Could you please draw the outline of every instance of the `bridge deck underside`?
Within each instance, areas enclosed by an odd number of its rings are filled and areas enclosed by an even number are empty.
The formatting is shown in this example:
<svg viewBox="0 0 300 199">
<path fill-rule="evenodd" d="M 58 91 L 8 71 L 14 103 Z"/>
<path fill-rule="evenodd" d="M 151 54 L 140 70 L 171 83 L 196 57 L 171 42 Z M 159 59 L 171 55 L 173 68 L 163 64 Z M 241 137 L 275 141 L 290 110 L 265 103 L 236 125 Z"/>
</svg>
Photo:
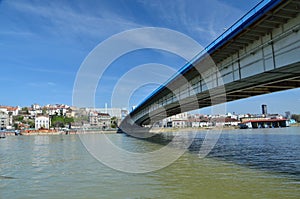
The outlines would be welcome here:
<svg viewBox="0 0 300 199">
<path fill-rule="evenodd" d="M 283 69 L 281 68 L 237 81 L 224 85 L 225 90 L 218 88 L 212 89 L 208 91 L 197 94 L 196 95 L 198 103 L 197 104 L 198 108 L 202 108 L 207 107 L 218 104 L 232 101 L 250 97 L 265 94 L 292 89 L 300 87 L 300 63 L 297 63 Z M 195 104 L 194 99 L 188 99 L 188 98 L 180 102 L 175 102 L 155 111 L 155 112 L 150 115 L 152 116 L 146 115 L 135 122 L 146 125 L 163 119 L 170 116 L 183 112 L 188 111 L 195 110 Z"/>
<path fill-rule="evenodd" d="M 213 53 L 212 52 L 211 56 L 216 63 L 220 62 L 228 57 L 233 54 L 246 47 L 260 38 L 260 37 L 272 32 L 272 30 L 279 27 L 283 24 L 287 23 L 291 19 L 296 18 L 300 11 L 300 1 L 296 0 L 289 0 L 285 1 L 279 6 L 265 14 L 258 21 L 242 31 L 242 32 L 228 42 Z"/>
<path fill-rule="evenodd" d="M 217 104 L 274 92 L 300 87 L 300 62 L 297 61 L 281 68 L 277 68 L 267 71 L 251 76 L 242 78 L 229 82 L 224 85 L 225 91 L 217 87 L 198 93 L 191 97 L 170 103 L 150 113 L 144 115 L 134 121 L 140 125 L 142 124 L 147 125 L 176 114 L 197 109 L 211 106 Z M 281 2 L 276 7 L 265 13 L 250 25 L 218 47 L 209 54 L 213 61 L 218 65 L 231 58 L 231 56 L 251 47 L 253 43 L 261 40 L 266 35 L 270 37 L 272 44 L 272 31 L 282 27 L 299 16 L 300 10 L 300 0 L 287 0 Z M 171 90 L 180 86 L 185 81 L 181 81 L 180 75 L 168 83 L 166 87 L 158 91 L 131 113 L 132 116 L 155 103 L 160 99 L 169 94 Z M 205 62 L 205 58 L 196 61 L 192 64 L 195 66 L 181 74 L 189 81 L 199 75 L 199 68 L 206 70 L 204 64 L 200 62 Z M 297 21 L 295 25 L 290 31 L 298 33 L 300 25 Z M 197 107 L 195 107 L 195 101 L 197 101 Z"/>
</svg>

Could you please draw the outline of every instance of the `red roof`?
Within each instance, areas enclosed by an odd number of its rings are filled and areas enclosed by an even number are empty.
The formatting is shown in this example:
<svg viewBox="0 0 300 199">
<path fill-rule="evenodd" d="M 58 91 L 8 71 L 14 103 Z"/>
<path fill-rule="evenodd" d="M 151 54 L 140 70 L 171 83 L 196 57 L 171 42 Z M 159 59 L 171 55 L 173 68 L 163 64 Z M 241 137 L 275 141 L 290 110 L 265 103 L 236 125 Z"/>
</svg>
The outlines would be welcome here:
<svg viewBox="0 0 300 199">
<path fill-rule="evenodd" d="M 18 107 L 4 106 L 0 106 L 0 108 L 8 109 L 6 110 L 8 111 L 15 111 L 19 108 Z"/>
<path fill-rule="evenodd" d="M 8 107 L 7 110 L 10 111 L 15 111 L 19 108 L 15 107 Z"/>
<path fill-rule="evenodd" d="M 254 120 L 248 120 L 241 123 L 255 122 L 276 122 L 287 121 L 287 119 L 258 119 Z"/>
</svg>

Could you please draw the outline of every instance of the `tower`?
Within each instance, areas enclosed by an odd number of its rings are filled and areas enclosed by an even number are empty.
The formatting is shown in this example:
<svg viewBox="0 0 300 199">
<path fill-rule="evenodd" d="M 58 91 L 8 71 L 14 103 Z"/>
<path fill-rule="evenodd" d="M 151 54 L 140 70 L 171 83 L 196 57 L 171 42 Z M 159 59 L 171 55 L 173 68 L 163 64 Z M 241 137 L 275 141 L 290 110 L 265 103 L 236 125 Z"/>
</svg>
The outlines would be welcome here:
<svg viewBox="0 0 300 199">
<path fill-rule="evenodd" d="M 267 114 L 267 105 L 263 104 L 262 107 L 262 114 L 266 116 Z"/>
</svg>

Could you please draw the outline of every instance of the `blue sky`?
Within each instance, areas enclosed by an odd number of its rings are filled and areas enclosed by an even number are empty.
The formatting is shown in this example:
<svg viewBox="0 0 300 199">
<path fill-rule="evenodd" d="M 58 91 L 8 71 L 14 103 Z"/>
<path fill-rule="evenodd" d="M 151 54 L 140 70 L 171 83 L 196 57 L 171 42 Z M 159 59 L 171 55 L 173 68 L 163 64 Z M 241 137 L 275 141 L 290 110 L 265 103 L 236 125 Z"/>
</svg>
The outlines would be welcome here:
<svg viewBox="0 0 300 199">
<path fill-rule="evenodd" d="M 85 57 L 101 42 L 113 35 L 133 28 L 150 27 L 160 27 L 167 28 L 181 32 L 189 36 L 205 47 L 238 19 L 259 2 L 259 0 L 238 1 L 232 0 L 176 0 L 172 1 L 146 0 L 105 0 L 70 1 L 56 0 L 51 1 L 1 0 L 0 5 L 0 62 L 1 66 L 0 87 L 1 91 L 0 100 L 0 105 L 27 106 L 37 102 L 41 105 L 59 103 L 72 104 L 72 91 L 77 72 Z M 148 63 L 161 63 L 172 67 L 177 71 L 186 61 L 169 53 L 151 50 L 141 50 L 122 57 L 114 62 L 99 83 L 95 98 L 97 107 L 103 107 L 105 103 L 110 104 L 110 92 L 113 88 L 118 78 L 135 66 Z M 260 112 L 260 105 L 264 103 L 268 104 L 270 112 L 277 112 L 282 113 L 287 110 L 300 114 L 300 109 L 298 105 L 300 101 L 300 93 L 297 89 L 288 91 L 229 103 L 227 107 L 229 112 Z M 129 106 L 137 104 L 157 86 L 152 84 L 139 88 L 130 100 Z"/>
</svg>

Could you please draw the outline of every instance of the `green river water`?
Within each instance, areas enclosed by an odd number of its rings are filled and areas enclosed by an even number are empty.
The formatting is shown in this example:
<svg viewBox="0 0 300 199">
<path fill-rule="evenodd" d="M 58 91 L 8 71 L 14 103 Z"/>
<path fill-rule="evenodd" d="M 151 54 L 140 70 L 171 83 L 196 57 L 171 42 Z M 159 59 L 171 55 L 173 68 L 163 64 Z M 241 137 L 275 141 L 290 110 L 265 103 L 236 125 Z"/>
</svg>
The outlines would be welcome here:
<svg viewBox="0 0 300 199">
<path fill-rule="evenodd" d="M 104 165 L 92 157 L 83 146 L 77 135 L 29 136 L 9 136 L 5 139 L 0 140 L 0 199 L 29 198 L 41 198 L 45 199 L 60 198 L 70 199 L 83 198 L 202 198 L 243 199 L 252 198 L 276 198 L 280 199 L 287 198 L 300 198 L 300 128 L 291 128 L 224 131 L 214 149 L 207 158 L 199 159 L 197 152 L 197 145 L 201 145 L 196 140 L 190 150 L 169 166 L 160 170 L 144 174 L 134 174 L 117 171 Z M 95 135 L 95 140 L 100 139 L 104 136 L 108 136 L 114 143 L 123 145 L 127 148 L 132 148 L 136 151 L 150 149 L 152 150 L 161 147 L 159 143 L 150 142 L 133 138 L 120 134 L 101 135 Z M 203 133 L 199 132 L 197 138 L 201 139 Z"/>
</svg>

